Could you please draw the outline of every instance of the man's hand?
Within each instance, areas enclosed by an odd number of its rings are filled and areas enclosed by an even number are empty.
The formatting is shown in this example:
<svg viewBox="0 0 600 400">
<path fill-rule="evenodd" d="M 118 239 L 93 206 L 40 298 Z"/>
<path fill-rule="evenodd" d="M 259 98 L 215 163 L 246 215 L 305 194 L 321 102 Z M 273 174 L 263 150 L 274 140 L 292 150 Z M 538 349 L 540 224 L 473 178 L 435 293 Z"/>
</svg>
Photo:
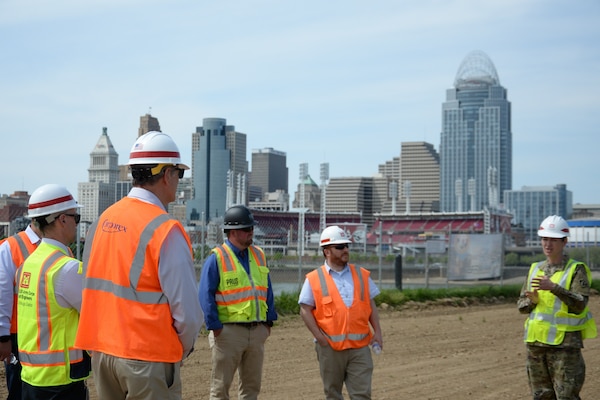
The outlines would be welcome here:
<svg viewBox="0 0 600 400">
<path fill-rule="evenodd" d="M 9 341 L 5 342 L 0 342 L 0 361 L 2 361 L 8 358 L 12 353 L 12 344 L 10 339 Z"/>
</svg>

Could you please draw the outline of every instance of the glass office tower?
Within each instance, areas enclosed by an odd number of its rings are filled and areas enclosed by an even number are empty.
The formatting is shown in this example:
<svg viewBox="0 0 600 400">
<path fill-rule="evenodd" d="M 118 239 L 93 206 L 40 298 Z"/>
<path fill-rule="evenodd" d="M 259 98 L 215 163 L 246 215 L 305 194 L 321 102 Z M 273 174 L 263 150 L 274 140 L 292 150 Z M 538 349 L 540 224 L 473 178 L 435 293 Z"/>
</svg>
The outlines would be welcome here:
<svg viewBox="0 0 600 400">
<path fill-rule="evenodd" d="M 194 190 L 193 198 L 187 201 L 187 215 L 190 220 L 201 220 L 209 221 L 214 218 L 222 217 L 228 207 L 228 190 L 239 186 L 238 191 L 245 192 L 246 188 L 244 181 L 248 171 L 248 164 L 246 158 L 246 135 L 235 131 L 235 127 L 226 124 L 226 120 L 222 118 L 204 118 L 202 127 L 197 127 L 195 132 L 192 136 L 192 178 Z M 232 178 L 236 182 L 231 182 Z"/>
<path fill-rule="evenodd" d="M 479 50 L 468 54 L 461 64 L 455 78 L 454 87 L 446 91 L 446 100 L 442 106 L 442 127 L 440 149 L 440 212 L 455 212 L 480 211 L 485 208 L 494 209 L 499 206 L 503 191 L 512 189 L 512 151 L 511 106 L 507 98 L 507 90 L 501 85 L 494 65 L 487 55 Z"/>
</svg>

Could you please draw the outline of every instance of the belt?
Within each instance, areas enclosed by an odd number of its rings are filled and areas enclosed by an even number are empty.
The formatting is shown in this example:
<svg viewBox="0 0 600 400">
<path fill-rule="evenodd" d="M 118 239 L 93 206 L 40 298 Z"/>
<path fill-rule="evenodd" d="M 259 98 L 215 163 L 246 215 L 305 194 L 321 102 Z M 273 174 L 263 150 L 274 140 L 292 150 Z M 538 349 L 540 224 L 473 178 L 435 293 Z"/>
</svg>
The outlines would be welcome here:
<svg viewBox="0 0 600 400">
<path fill-rule="evenodd" d="M 228 324 L 242 326 L 248 329 L 261 325 L 267 325 L 267 322 L 265 321 L 256 321 L 252 322 L 249 322 L 245 323 L 241 322 L 234 322 Z"/>
</svg>

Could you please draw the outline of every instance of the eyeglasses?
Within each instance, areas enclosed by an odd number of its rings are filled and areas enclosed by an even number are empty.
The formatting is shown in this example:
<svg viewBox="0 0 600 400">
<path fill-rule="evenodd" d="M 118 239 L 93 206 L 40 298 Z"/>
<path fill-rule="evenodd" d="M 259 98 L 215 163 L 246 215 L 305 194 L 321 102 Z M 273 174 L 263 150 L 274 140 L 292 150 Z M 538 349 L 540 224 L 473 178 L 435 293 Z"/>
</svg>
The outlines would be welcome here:
<svg viewBox="0 0 600 400">
<path fill-rule="evenodd" d="M 240 230 L 248 233 L 251 232 L 253 232 L 254 228 L 253 226 L 249 226 L 251 227 L 241 228 Z"/>
<path fill-rule="evenodd" d="M 69 216 L 74 218 L 76 224 L 79 224 L 81 217 L 81 215 L 79 214 L 72 214 L 64 213 L 64 215 Z"/>
<path fill-rule="evenodd" d="M 347 243 L 343 243 L 345 244 L 339 244 L 331 246 L 338 250 L 342 250 L 346 248 L 349 248 L 349 244 Z"/>
</svg>

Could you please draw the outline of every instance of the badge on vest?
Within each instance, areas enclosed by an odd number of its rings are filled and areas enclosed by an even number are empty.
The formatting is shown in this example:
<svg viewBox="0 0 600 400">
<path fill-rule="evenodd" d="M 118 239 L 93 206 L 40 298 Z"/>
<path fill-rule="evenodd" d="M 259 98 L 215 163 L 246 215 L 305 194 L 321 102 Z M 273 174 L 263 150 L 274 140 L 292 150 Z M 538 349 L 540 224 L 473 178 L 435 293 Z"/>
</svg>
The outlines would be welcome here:
<svg viewBox="0 0 600 400">
<path fill-rule="evenodd" d="M 225 286 L 229 287 L 233 286 L 237 286 L 238 284 L 238 278 L 236 277 L 234 278 L 227 278 L 225 281 Z"/>
</svg>

